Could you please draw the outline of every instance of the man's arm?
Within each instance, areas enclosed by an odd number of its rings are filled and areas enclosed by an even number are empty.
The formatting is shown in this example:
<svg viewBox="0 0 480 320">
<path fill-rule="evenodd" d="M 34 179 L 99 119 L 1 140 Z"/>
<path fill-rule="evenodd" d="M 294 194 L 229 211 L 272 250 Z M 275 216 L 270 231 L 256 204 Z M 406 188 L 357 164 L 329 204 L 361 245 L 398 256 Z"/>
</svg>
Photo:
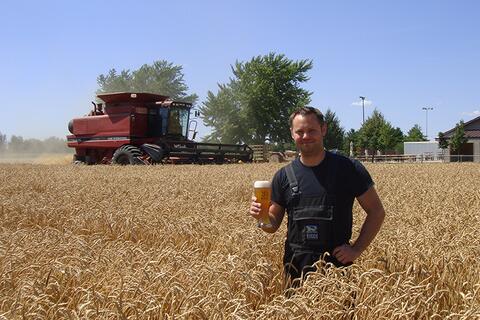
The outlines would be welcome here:
<svg viewBox="0 0 480 320">
<path fill-rule="evenodd" d="M 385 212 L 382 204 L 374 187 L 372 186 L 363 194 L 357 198 L 358 202 L 366 213 L 367 216 L 363 224 L 359 235 L 355 242 L 352 246 L 348 245 L 343 245 L 334 249 L 333 254 L 341 263 L 345 263 L 352 262 L 361 255 L 361 254 L 373 240 L 379 231 L 385 216 Z"/>
<path fill-rule="evenodd" d="M 284 216 L 285 210 L 283 207 L 272 201 L 269 210 L 269 217 L 272 227 L 268 227 L 262 226 L 262 230 L 269 233 L 273 233 L 277 231 L 280 226 Z M 261 204 L 256 202 L 257 198 L 253 196 L 251 206 L 249 212 L 251 216 L 258 220 L 258 213 L 260 212 L 260 208 Z"/>
</svg>

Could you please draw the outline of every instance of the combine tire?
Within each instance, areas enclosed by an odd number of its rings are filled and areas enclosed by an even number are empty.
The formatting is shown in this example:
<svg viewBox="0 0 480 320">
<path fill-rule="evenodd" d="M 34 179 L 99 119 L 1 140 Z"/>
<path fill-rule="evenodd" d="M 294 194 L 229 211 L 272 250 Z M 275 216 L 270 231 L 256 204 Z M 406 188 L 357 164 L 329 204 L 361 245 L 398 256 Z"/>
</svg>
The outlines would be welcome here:
<svg viewBox="0 0 480 320">
<path fill-rule="evenodd" d="M 73 159 L 72 163 L 75 164 L 85 164 L 86 162 L 85 156 L 79 156 L 76 154 L 73 155 Z"/>
<path fill-rule="evenodd" d="M 139 157 L 141 157 L 142 153 L 140 149 L 134 146 L 130 145 L 124 145 L 115 151 L 112 158 L 112 162 L 113 164 L 124 165 L 136 165 L 143 164 Z"/>
<path fill-rule="evenodd" d="M 280 163 L 284 162 L 285 161 L 285 157 L 282 153 L 278 152 L 272 152 L 269 158 L 269 162 Z"/>
</svg>

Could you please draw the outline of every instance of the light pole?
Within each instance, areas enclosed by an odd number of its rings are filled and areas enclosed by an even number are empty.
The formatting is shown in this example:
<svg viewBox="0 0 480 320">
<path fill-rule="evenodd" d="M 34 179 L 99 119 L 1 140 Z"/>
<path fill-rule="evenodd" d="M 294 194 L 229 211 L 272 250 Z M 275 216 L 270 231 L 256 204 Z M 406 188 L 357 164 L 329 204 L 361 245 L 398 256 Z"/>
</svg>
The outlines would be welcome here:
<svg viewBox="0 0 480 320">
<path fill-rule="evenodd" d="M 366 97 L 362 96 L 359 96 L 359 97 L 362 101 L 362 125 L 364 124 L 365 120 L 364 111 L 365 101 Z"/>
<path fill-rule="evenodd" d="M 421 107 L 423 108 L 421 109 L 426 111 L 426 121 L 425 136 L 427 140 L 429 139 L 428 136 L 428 112 L 429 110 L 433 110 L 433 108 L 431 107 Z"/>
</svg>

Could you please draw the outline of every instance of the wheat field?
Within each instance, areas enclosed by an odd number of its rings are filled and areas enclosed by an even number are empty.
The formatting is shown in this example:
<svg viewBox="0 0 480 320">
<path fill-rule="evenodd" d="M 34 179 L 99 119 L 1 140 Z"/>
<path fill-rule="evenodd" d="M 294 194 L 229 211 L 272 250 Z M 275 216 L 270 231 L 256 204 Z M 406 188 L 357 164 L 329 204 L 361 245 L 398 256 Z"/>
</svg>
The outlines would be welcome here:
<svg viewBox="0 0 480 320">
<path fill-rule="evenodd" d="M 285 294 L 282 283 L 282 257 L 286 228 L 285 223 L 277 233 L 272 235 L 261 232 L 247 213 L 254 180 L 269 180 L 281 164 L 118 166 L 80 166 L 57 164 L 0 164 L 0 319 L 329 319 L 480 319 L 480 164 L 367 164 L 387 213 L 383 228 L 373 243 L 352 267 L 343 270 L 331 268 L 311 274 L 303 285 L 290 294 Z M 354 213 L 354 238 L 357 234 L 364 215 L 356 203 Z"/>
</svg>

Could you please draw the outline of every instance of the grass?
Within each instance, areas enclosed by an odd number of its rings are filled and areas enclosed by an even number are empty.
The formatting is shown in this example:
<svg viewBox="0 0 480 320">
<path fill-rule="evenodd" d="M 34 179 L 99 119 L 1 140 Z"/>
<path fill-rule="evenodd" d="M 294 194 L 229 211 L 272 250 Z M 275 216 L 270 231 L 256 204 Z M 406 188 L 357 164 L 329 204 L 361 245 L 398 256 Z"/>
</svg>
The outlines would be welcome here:
<svg viewBox="0 0 480 320">
<path fill-rule="evenodd" d="M 380 234 L 355 265 L 346 270 L 331 269 L 313 274 L 289 299 L 285 296 L 282 285 L 282 257 L 286 228 L 285 223 L 275 235 L 261 233 L 247 213 L 254 180 L 269 180 L 282 164 L 196 165 L 180 165 L 120 167 L 116 166 L 79 166 L 46 162 L 42 164 L 0 164 L 0 314 L 0 318 L 15 319 L 25 318 L 160 319 L 433 319 L 471 319 L 480 317 L 480 192 L 478 186 L 480 171 L 478 164 L 367 164 L 386 209 L 387 217 Z M 354 238 L 358 233 L 364 215 L 356 204 L 354 210 Z"/>
</svg>

